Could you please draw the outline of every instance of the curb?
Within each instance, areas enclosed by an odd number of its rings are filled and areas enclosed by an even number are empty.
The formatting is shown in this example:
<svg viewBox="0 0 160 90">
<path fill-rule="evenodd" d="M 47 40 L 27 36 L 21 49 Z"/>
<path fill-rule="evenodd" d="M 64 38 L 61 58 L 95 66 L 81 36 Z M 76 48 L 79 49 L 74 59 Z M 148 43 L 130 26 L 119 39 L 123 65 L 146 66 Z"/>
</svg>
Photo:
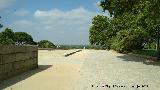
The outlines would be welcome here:
<svg viewBox="0 0 160 90">
<path fill-rule="evenodd" d="M 77 50 L 77 51 L 69 53 L 70 54 L 63 55 L 66 57 L 67 57 L 76 53 L 81 51 L 83 50 Z"/>
</svg>

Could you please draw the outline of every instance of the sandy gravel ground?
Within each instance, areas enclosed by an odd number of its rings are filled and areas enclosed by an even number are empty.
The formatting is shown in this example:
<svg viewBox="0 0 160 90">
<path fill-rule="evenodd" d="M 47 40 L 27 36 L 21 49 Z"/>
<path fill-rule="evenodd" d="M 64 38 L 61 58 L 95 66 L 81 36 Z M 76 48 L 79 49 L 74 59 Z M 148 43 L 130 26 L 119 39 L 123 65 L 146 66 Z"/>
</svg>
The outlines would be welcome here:
<svg viewBox="0 0 160 90">
<path fill-rule="evenodd" d="M 73 55 L 68 57 L 64 57 L 64 54 L 69 52 L 76 51 L 74 50 L 56 50 L 54 51 L 39 51 L 39 69 L 27 72 L 23 74 L 2 82 L 1 81 L 0 88 L 0 89 L 9 90 L 160 90 L 160 66 L 154 63 L 148 63 L 143 61 L 143 59 L 132 56 L 120 54 L 118 54 L 114 52 L 102 50 L 84 50 Z M 137 88 L 137 85 L 141 87 Z M 141 86 L 144 85 L 144 87 Z"/>
</svg>

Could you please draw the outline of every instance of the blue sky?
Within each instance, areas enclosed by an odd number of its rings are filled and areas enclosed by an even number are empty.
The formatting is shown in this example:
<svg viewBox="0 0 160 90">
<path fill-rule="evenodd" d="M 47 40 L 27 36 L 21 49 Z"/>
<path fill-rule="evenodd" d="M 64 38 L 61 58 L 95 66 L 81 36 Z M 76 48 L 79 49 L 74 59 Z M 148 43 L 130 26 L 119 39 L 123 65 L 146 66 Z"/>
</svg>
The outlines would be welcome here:
<svg viewBox="0 0 160 90">
<path fill-rule="evenodd" d="M 80 45 L 89 44 L 89 27 L 91 24 L 92 17 L 98 14 L 103 14 L 101 10 L 96 5 L 96 3 L 100 1 L 98 0 L 0 0 L 0 16 L 2 16 L 1 23 L 6 27 L 13 29 L 13 31 L 17 32 L 21 31 L 22 32 L 26 32 L 32 35 L 35 41 L 45 40 L 49 40 L 56 44 L 69 44 Z"/>
</svg>

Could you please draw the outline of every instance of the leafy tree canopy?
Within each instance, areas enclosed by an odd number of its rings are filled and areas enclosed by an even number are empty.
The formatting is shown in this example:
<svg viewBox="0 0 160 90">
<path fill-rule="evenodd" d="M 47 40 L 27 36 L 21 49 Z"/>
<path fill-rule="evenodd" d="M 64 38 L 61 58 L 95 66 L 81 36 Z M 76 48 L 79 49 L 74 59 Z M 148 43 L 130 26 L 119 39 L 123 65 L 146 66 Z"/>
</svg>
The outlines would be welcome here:
<svg viewBox="0 0 160 90">
<path fill-rule="evenodd" d="M 3 31 L 0 35 L 0 44 L 14 44 L 14 42 L 15 38 L 14 33 L 11 29 L 7 28 L 6 27 L 5 31 Z"/>
<path fill-rule="evenodd" d="M 47 40 L 40 40 L 42 41 L 38 42 L 38 47 L 41 48 L 55 48 L 55 45 L 51 42 Z"/>
<path fill-rule="evenodd" d="M 37 45 L 37 43 L 33 41 L 33 40 L 32 36 L 28 34 L 25 32 L 16 32 L 14 33 L 11 29 L 7 28 L 2 32 L 0 34 L 0 44 L 13 44 L 17 43 L 19 45 L 28 44 L 33 45 Z"/>
<path fill-rule="evenodd" d="M 105 44 L 106 37 L 105 36 L 106 31 L 107 33 L 107 28 L 109 24 L 109 19 L 105 16 L 98 15 L 94 17 L 92 22 L 92 26 L 90 28 L 90 34 L 89 39 L 92 45 L 99 45 L 104 46 Z"/>
<path fill-rule="evenodd" d="M 159 41 L 159 37 L 160 33 L 159 29 L 160 23 L 160 0 L 101 0 L 101 1 L 100 5 L 104 12 L 107 10 L 113 18 L 109 19 L 111 20 L 106 19 L 102 22 L 103 21 L 99 18 L 95 20 L 94 20 L 97 16 L 94 17 L 93 20 L 94 23 L 92 25 L 90 29 L 90 40 L 91 44 L 97 43 L 102 46 L 104 45 L 108 48 L 106 49 L 114 49 L 121 52 L 130 51 L 135 49 L 139 49 L 143 48 L 146 43 L 155 42 L 157 39 L 157 44 Z M 99 43 L 103 41 L 103 43 L 104 44 L 99 44 Z M 98 29 L 94 27 L 98 26 L 99 25 Z M 105 26 L 105 31 L 102 27 Z M 103 23 L 104 22 L 108 23 L 107 24 L 107 25 Z"/>
<path fill-rule="evenodd" d="M 32 36 L 25 32 L 15 32 L 15 41 L 19 44 L 24 44 L 22 43 L 28 44 L 32 44 L 34 42 Z"/>
</svg>

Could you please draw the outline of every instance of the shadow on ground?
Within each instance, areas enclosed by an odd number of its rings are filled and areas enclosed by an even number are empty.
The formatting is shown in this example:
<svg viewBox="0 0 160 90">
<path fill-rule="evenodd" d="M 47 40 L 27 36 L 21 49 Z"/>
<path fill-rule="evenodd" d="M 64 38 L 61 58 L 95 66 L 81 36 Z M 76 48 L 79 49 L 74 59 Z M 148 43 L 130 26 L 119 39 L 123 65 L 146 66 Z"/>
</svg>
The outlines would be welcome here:
<svg viewBox="0 0 160 90">
<path fill-rule="evenodd" d="M 119 58 L 123 60 L 124 61 L 129 61 L 138 62 L 142 62 L 144 64 L 149 65 L 160 66 L 160 61 L 147 60 L 147 59 L 140 57 L 139 57 L 132 55 L 125 55 L 121 56 L 117 56 L 117 58 Z"/>
<path fill-rule="evenodd" d="M 0 90 L 2 90 L 17 83 L 30 77 L 36 74 L 37 73 L 41 72 L 53 66 L 51 65 L 39 65 L 38 69 L 33 70 L 25 72 L 25 73 L 19 75 L 14 77 L 7 80 L 5 80 L 1 82 L 0 83 Z"/>
</svg>

